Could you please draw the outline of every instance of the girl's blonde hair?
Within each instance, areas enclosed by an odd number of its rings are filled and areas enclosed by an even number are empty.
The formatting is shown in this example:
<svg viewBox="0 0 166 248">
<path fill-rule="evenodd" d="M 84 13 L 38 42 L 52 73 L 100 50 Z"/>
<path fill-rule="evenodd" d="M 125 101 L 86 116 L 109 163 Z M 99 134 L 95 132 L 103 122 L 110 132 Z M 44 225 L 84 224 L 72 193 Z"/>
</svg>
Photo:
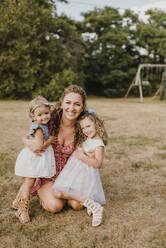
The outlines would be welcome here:
<svg viewBox="0 0 166 248">
<path fill-rule="evenodd" d="M 61 107 L 65 96 L 70 93 L 75 93 L 80 95 L 82 99 L 83 106 L 83 110 L 81 114 L 80 115 L 86 110 L 86 93 L 83 88 L 77 85 L 71 85 L 66 88 L 65 88 L 63 93 L 56 105 L 54 106 L 54 110 L 52 116 L 53 125 L 52 126 L 52 130 L 49 131 L 52 133 L 54 133 L 55 136 L 57 136 L 59 131 L 60 123 L 62 116 L 62 109 Z M 74 146 L 76 147 L 81 144 L 84 139 L 85 139 L 83 134 L 82 133 L 79 123 L 76 121 L 75 125 L 75 129 Z"/>
<path fill-rule="evenodd" d="M 92 112 L 94 113 L 90 113 L 87 111 L 85 111 L 83 115 L 79 118 L 79 122 L 85 119 L 85 118 L 89 118 L 90 120 L 94 122 L 96 130 L 96 132 L 98 135 L 103 141 L 106 146 L 108 142 L 108 135 L 106 129 L 105 130 L 104 120 L 103 120 L 100 118 L 99 117 L 96 113 Z"/>
<path fill-rule="evenodd" d="M 47 99 L 39 95 L 40 96 L 35 97 L 29 104 L 29 106 L 28 104 L 29 108 L 28 110 L 30 118 L 32 118 L 34 114 L 35 109 L 44 105 L 50 107 L 51 107 L 51 105 L 47 100 Z"/>
</svg>

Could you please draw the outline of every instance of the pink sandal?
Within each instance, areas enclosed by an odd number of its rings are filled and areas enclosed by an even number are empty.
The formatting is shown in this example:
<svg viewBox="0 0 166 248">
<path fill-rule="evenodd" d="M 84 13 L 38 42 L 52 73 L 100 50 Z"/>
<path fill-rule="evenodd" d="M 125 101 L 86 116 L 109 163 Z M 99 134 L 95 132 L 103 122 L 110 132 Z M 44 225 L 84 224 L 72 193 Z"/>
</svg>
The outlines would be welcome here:
<svg viewBox="0 0 166 248">
<path fill-rule="evenodd" d="M 20 199 L 19 207 L 16 213 L 15 212 L 16 217 L 18 217 L 21 223 L 24 224 L 28 224 L 30 222 L 29 211 L 29 206 L 30 200 L 24 199 Z"/>
</svg>

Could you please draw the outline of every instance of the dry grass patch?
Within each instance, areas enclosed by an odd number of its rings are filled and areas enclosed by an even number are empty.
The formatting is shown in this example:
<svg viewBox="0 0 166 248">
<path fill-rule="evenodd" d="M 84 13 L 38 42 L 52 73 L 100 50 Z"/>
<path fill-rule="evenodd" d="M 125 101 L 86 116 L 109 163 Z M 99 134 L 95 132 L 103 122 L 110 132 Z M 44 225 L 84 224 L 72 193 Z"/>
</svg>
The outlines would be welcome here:
<svg viewBox="0 0 166 248">
<path fill-rule="evenodd" d="M 27 102 L 21 101 L 0 101 L 0 117 L 1 141 L 0 158 L 0 194 L 1 198 L 0 205 L 0 248 L 28 248 L 32 247 L 39 248 L 53 247 L 58 248 L 102 248 L 166 248 L 166 193 L 165 195 L 166 186 L 166 101 L 153 101 L 147 98 L 144 104 L 140 104 L 138 99 L 130 99 L 126 101 L 120 99 L 90 98 L 88 101 L 88 107 L 93 108 L 105 121 L 109 136 L 109 143 L 106 150 L 106 154 L 101 172 L 107 203 L 105 207 L 103 224 L 97 228 L 91 227 L 91 218 L 87 216 L 85 209 L 81 211 L 76 212 L 67 207 L 61 212 L 57 214 L 52 214 L 43 210 L 39 204 L 37 197 L 33 197 L 31 201 L 30 211 L 32 220 L 31 226 L 22 226 L 14 215 L 14 211 L 11 208 L 11 203 L 14 198 L 19 187 L 22 182 L 22 178 L 17 178 L 14 174 L 14 166 L 16 157 L 22 146 L 22 136 L 27 133 L 29 126 L 29 120 L 26 112 Z"/>
</svg>

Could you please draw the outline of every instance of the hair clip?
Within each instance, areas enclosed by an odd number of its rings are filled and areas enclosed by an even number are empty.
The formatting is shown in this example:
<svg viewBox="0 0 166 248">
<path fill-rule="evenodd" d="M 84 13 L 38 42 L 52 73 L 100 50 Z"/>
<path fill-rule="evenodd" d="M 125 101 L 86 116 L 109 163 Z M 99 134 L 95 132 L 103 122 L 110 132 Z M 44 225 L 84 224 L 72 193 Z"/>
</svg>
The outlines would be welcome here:
<svg viewBox="0 0 166 248">
<path fill-rule="evenodd" d="M 44 106 L 50 107 L 54 106 L 54 105 L 47 102 L 43 103 L 37 105 L 33 108 L 32 108 L 31 112 L 34 112 L 36 108 Z"/>
<path fill-rule="evenodd" d="M 55 105 L 48 103 L 44 103 L 45 106 L 49 106 L 50 107 Z"/>
<path fill-rule="evenodd" d="M 93 114 L 94 112 L 94 110 L 92 109 L 88 109 L 88 114 Z"/>
</svg>

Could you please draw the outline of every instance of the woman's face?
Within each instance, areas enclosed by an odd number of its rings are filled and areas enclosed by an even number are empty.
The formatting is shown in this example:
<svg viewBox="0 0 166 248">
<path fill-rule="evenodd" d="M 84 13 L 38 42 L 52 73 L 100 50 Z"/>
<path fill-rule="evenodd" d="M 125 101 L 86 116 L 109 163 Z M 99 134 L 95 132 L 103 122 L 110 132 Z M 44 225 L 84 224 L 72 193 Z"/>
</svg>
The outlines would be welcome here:
<svg viewBox="0 0 166 248">
<path fill-rule="evenodd" d="M 83 105 L 82 96 L 80 94 L 71 92 L 71 93 L 66 94 L 62 102 L 61 107 L 63 111 L 63 117 L 64 117 L 69 120 L 76 120 L 80 114 L 83 110 Z"/>
</svg>

